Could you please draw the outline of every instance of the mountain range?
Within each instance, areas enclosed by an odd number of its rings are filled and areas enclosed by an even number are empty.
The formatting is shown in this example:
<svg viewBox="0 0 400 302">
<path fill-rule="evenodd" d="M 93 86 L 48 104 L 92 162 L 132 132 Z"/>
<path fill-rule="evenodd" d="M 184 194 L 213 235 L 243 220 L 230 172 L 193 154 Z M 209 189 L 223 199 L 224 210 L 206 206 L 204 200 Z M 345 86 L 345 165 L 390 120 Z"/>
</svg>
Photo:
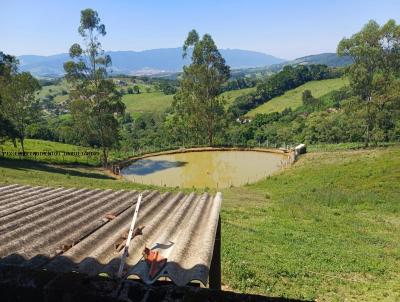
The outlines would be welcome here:
<svg viewBox="0 0 400 302">
<path fill-rule="evenodd" d="M 163 48 L 156 49 L 140 51 L 110 51 L 105 53 L 112 57 L 112 67 L 111 69 L 114 74 L 127 74 L 134 75 L 153 74 L 167 72 L 178 72 L 182 70 L 183 65 L 188 65 L 189 58 L 182 59 L 182 48 Z M 21 71 L 28 71 L 37 76 L 60 76 L 64 74 L 63 63 L 70 59 L 68 53 L 64 53 L 48 56 L 28 55 L 18 56 Z M 264 53 L 252 51 L 236 49 L 221 49 L 220 52 L 225 59 L 228 65 L 235 69 L 262 66 L 267 66 L 284 62 L 285 60 Z"/>
<path fill-rule="evenodd" d="M 182 59 L 182 48 L 162 48 L 142 51 L 110 51 L 105 53 L 112 57 L 112 66 L 111 70 L 112 74 L 145 75 L 180 72 L 183 66 L 189 64 L 189 58 Z M 260 52 L 236 49 L 220 49 L 221 55 L 225 58 L 227 63 L 232 69 L 236 69 L 260 67 L 272 67 L 272 69 L 279 69 L 286 65 L 309 64 L 325 64 L 329 66 L 343 66 L 351 63 L 350 58 L 341 58 L 333 53 L 326 53 L 304 57 L 289 61 L 266 54 Z M 58 77 L 64 75 L 63 62 L 70 60 L 68 53 L 62 53 L 50 56 L 28 55 L 23 55 L 18 57 L 20 64 L 20 70 L 29 72 L 38 77 Z"/>
</svg>

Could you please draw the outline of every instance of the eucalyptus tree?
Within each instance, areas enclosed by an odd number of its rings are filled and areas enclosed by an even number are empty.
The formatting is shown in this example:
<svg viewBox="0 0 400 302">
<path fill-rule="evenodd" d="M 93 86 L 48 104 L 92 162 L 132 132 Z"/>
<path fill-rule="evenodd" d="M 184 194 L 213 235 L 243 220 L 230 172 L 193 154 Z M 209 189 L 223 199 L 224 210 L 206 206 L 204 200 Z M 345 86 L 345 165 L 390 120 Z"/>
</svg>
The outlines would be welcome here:
<svg viewBox="0 0 400 302">
<path fill-rule="evenodd" d="M 222 89 L 222 85 L 230 78 L 230 67 L 225 62 L 212 38 L 209 34 L 205 34 L 201 39 L 196 31 L 192 29 L 183 45 L 183 57 L 186 58 L 191 50 L 191 62 L 189 66 L 184 66 L 180 87 L 174 98 L 173 106 L 176 114 L 176 124 L 184 127 L 182 134 L 200 142 L 207 141 L 209 145 L 213 145 L 216 133 L 222 128 L 222 122 L 224 115 L 224 99 L 220 96 Z"/>
<path fill-rule="evenodd" d="M 69 52 L 71 60 L 64 63 L 64 69 L 66 72 L 66 78 L 71 85 L 70 95 L 71 103 L 71 111 L 75 124 L 76 129 L 86 143 L 94 144 L 98 143 L 102 149 L 102 160 L 104 165 L 107 165 L 109 152 L 110 148 L 118 143 L 118 136 L 119 124 L 117 117 L 124 113 L 125 106 L 121 100 L 122 97 L 112 80 L 108 76 L 107 68 L 111 67 L 111 57 L 105 54 L 100 43 L 99 38 L 106 35 L 105 25 L 102 24 L 97 12 L 91 9 L 86 9 L 81 11 L 80 25 L 78 31 L 83 39 L 83 47 L 76 43 L 71 46 Z"/>
<path fill-rule="evenodd" d="M 371 139 L 378 140 L 387 139 L 387 131 L 393 124 L 393 119 L 398 118 L 400 98 L 400 27 L 394 20 L 390 20 L 382 26 L 372 20 L 364 26 L 361 31 L 348 38 L 341 40 L 338 46 L 337 53 L 342 56 L 347 55 L 353 59 L 353 64 L 346 70 L 350 80 L 350 85 L 354 93 L 364 106 L 363 113 L 365 124 L 365 144 L 368 145 Z"/>
</svg>

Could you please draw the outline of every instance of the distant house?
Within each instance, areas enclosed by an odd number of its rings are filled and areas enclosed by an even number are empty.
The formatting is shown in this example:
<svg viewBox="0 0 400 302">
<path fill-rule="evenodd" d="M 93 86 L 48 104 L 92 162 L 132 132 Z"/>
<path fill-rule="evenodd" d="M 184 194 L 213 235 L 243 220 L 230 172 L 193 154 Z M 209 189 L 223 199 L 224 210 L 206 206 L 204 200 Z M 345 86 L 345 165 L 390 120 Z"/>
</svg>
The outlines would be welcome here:
<svg viewBox="0 0 400 302">
<path fill-rule="evenodd" d="M 236 122 L 242 124 L 243 124 L 249 123 L 253 120 L 245 118 L 241 119 L 242 118 L 238 118 L 237 117 Z"/>
<path fill-rule="evenodd" d="M 127 86 L 128 85 L 125 81 L 121 80 L 117 80 L 116 83 L 117 85 L 122 86 Z"/>
</svg>

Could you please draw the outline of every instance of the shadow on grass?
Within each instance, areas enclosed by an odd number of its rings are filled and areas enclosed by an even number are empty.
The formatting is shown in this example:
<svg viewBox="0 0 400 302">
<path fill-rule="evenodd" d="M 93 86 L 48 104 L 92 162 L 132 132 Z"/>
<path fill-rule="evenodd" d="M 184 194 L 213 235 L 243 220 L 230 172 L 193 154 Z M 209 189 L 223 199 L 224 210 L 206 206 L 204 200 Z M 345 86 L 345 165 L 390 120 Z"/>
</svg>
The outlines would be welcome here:
<svg viewBox="0 0 400 302">
<path fill-rule="evenodd" d="M 0 167 L 8 168 L 18 170 L 36 170 L 44 172 L 55 173 L 77 177 L 83 177 L 99 179 L 114 179 L 113 177 L 98 173 L 84 172 L 73 169 L 71 165 L 51 164 L 36 161 L 0 158 Z M 79 167 L 86 168 L 90 166 L 77 164 L 73 167 Z"/>
</svg>

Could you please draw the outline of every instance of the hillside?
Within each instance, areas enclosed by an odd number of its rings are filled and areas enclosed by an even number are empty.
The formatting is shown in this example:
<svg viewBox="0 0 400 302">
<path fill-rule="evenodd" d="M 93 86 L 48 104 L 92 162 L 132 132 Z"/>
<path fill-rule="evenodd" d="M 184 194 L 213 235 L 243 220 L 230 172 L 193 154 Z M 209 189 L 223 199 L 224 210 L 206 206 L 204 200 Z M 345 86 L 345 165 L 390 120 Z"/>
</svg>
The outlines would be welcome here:
<svg viewBox="0 0 400 302">
<path fill-rule="evenodd" d="M 166 72 L 177 72 L 182 70 L 182 66 L 188 63 L 190 59 L 182 60 L 182 48 L 162 48 L 158 49 L 139 51 L 110 51 L 105 53 L 111 56 L 113 64 L 111 69 L 114 74 L 122 73 L 131 75 L 156 74 Z M 70 59 L 67 53 L 48 56 L 25 55 L 18 57 L 21 71 L 29 71 L 36 76 L 60 76 L 64 74 L 63 63 Z M 235 49 L 221 49 L 220 51 L 228 64 L 233 68 L 245 68 L 262 66 L 266 66 L 283 62 L 284 60 L 270 55 L 259 52 Z"/>
<path fill-rule="evenodd" d="M 54 155 L 50 154 L 45 156 L 39 156 L 37 157 L 33 156 L 25 157 L 25 159 L 36 161 L 40 161 L 50 163 L 67 164 L 72 163 L 76 164 L 93 165 L 100 165 L 100 156 L 82 155 L 86 152 L 99 152 L 99 150 L 91 147 L 86 147 L 74 145 L 51 141 L 35 139 L 25 139 L 24 144 L 25 152 L 53 152 L 57 151 L 68 152 L 79 152 L 82 154 L 78 156 L 72 155 L 63 156 L 65 155 Z M 0 152 L 22 152 L 21 146 L 14 147 L 11 141 L 7 141 L 0 146 Z M 15 160 L 20 159 L 18 155 L 8 155 L 7 157 Z"/>
<path fill-rule="evenodd" d="M 127 94 L 123 96 L 122 100 L 126 106 L 126 111 L 130 113 L 134 116 L 136 116 L 141 113 L 161 113 L 165 111 L 172 103 L 173 95 L 166 95 L 161 92 L 145 92 L 138 94 Z"/>
<path fill-rule="evenodd" d="M 304 156 L 292 167 L 276 175 L 246 187 L 226 189 L 223 193 L 224 199 L 221 217 L 223 222 L 222 239 L 223 279 L 224 283 L 237 290 L 253 293 L 296 298 L 307 301 L 397 301 L 399 293 L 398 281 L 400 277 L 400 256 L 398 247 L 399 213 L 400 188 L 398 178 L 400 171 L 400 147 L 382 149 L 309 153 Z"/>
<path fill-rule="evenodd" d="M 340 57 L 335 53 L 320 53 L 322 54 L 311 55 L 303 57 L 301 57 L 291 61 L 285 63 L 285 65 L 296 65 L 303 64 L 301 65 L 317 64 L 321 64 L 326 65 L 332 67 L 341 67 L 346 66 L 352 63 L 352 61 L 350 57 Z"/>
<path fill-rule="evenodd" d="M 228 91 L 225 92 L 221 94 L 222 98 L 223 96 L 226 102 L 226 107 L 228 107 L 235 99 L 236 98 L 240 96 L 245 95 L 249 93 L 254 92 L 256 89 L 256 87 L 252 87 L 250 88 L 246 88 Z"/>
<path fill-rule="evenodd" d="M 277 72 L 285 66 L 308 65 L 314 64 L 318 64 L 325 65 L 331 67 L 344 67 L 353 63 L 350 57 L 340 57 L 335 53 L 322 53 L 320 54 L 311 55 L 298 58 L 288 61 L 266 67 L 265 70 L 271 72 Z"/>
<path fill-rule="evenodd" d="M 398 146 L 365 150 L 335 150 L 336 144 L 322 149 L 335 149 L 330 152 L 313 151 L 301 157 L 295 165 L 284 170 L 255 184 L 237 188 L 228 188 L 223 191 L 224 200 L 221 212 L 222 226 L 222 260 L 223 282 L 227 287 L 235 290 L 272 296 L 285 296 L 304 300 L 333 301 L 377 301 L 384 297 L 389 301 L 395 301 L 398 292 L 393 290 L 400 275 L 399 252 L 397 248 L 398 221 L 400 190 L 398 179 L 400 163 L 400 150 Z M 85 166 L 59 165 L 0 158 L 0 183 L 29 185 L 111 189 L 142 190 L 150 187 L 112 177 L 99 168 Z M 56 144 L 51 146 L 58 149 L 61 145 Z M 156 188 L 163 190 L 175 190 L 170 188 Z M 321 150 L 311 145 L 310 149 Z M 69 150 L 74 147 L 63 146 Z"/>
<path fill-rule="evenodd" d="M 348 79 L 338 78 L 336 79 L 330 79 L 318 81 L 313 81 L 309 82 L 287 92 L 283 95 L 276 97 L 252 110 L 247 113 L 246 116 L 251 117 L 255 116 L 258 113 L 262 113 L 281 112 L 286 108 L 290 108 L 294 109 L 298 107 L 302 104 L 302 94 L 304 90 L 310 90 L 313 96 L 318 98 L 328 93 L 333 90 L 336 90 L 348 84 Z"/>
<path fill-rule="evenodd" d="M 41 90 L 37 93 L 37 97 L 40 99 L 44 99 L 50 97 L 52 97 L 56 103 L 60 103 L 68 99 L 69 88 L 67 83 L 65 79 L 59 82 L 60 83 L 44 86 L 42 86 Z"/>
</svg>

